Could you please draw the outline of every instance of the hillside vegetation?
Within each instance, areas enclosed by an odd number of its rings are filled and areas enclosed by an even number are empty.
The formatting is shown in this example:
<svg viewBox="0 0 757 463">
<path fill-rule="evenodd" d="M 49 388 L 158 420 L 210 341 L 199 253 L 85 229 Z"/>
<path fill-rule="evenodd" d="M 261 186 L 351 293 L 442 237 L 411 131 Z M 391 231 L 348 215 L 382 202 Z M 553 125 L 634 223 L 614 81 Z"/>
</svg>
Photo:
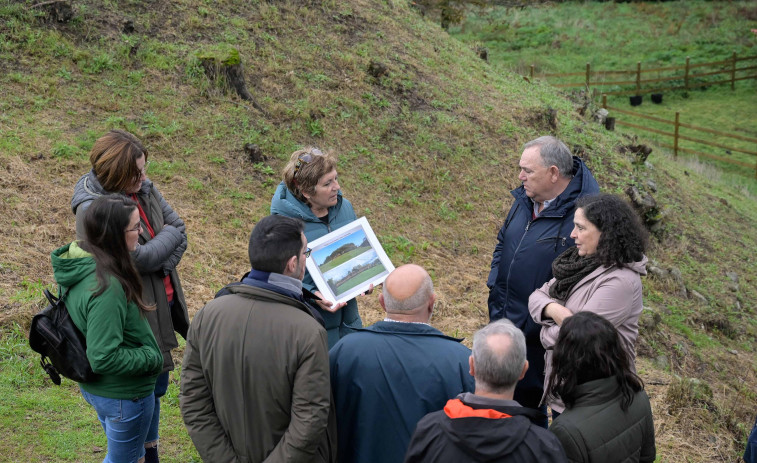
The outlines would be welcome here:
<svg viewBox="0 0 757 463">
<path fill-rule="evenodd" d="M 644 70 L 659 69 L 641 75 L 641 80 L 668 79 L 657 83 L 641 83 L 642 91 L 654 88 L 684 87 L 683 70 L 670 68 L 683 67 L 688 57 L 692 66 L 729 60 L 734 53 L 740 58 L 757 57 L 757 4 L 752 1 L 679 0 L 664 2 L 571 2 L 535 4 L 528 8 L 510 8 L 499 6 L 471 10 L 461 24 L 449 30 L 453 36 L 473 46 L 486 48 L 491 66 L 528 76 L 533 64 L 535 76 L 551 73 L 574 73 L 579 75 L 543 78 L 552 84 L 580 83 L 585 81 L 584 73 L 587 62 L 591 67 L 597 103 L 601 92 L 633 91 L 637 62 Z M 730 72 L 700 77 L 691 77 L 691 90 L 663 91 L 663 104 L 652 104 L 647 93 L 641 106 L 630 108 L 628 95 L 607 95 L 607 105 L 672 121 L 680 111 L 680 122 L 757 139 L 757 79 L 738 80 L 732 90 L 729 84 L 703 85 L 707 83 L 730 79 L 731 64 L 727 64 L 691 68 L 691 74 L 706 74 L 726 70 Z M 728 181 L 737 183 L 752 196 L 757 195 L 755 168 L 757 157 L 722 148 L 681 141 L 679 146 L 743 163 L 749 166 L 709 160 L 717 168 L 726 172 Z M 682 129 L 681 135 L 703 139 L 727 147 L 756 152 L 753 142 Z M 671 125 L 614 113 L 619 120 L 670 133 L 674 130 Z M 671 146 L 673 137 L 627 127 L 618 128 Z M 748 59 L 737 63 L 735 78 L 756 75 L 756 59 Z M 596 85 L 596 82 L 630 81 L 631 85 Z M 610 71 L 630 71 L 631 74 L 604 74 Z"/>
<path fill-rule="evenodd" d="M 110 128 L 123 128 L 137 134 L 148 147 L 151 162 L 148 175 L 187 224 L 190 245 L 179 268 L 191 315 L 217 291 L 247 270 L 247 240 L 253 224 L 266 215 L 285 160 L 299 146 L 310 143 L 339 154 L 340 184 L 359 216 L 366 216 L 395 265 L 411 262 L 425 266 L 433 277 L 438 298 L 433 323 L 448 334 L 467 337 L 488 321 L 485 282 L 496 237 L 517 185 L 519 155 L 524 142 L 549 132 L 565 140 L 593 171 L 604 191 L 621 194 L 631 184 L 644 189 L 652 179 L 664 217 L 663 227 L 648 255 L 663 272 L 644 279 L 646 310 L 637 363 L 653 400 L 660 461 L 733 461 L 739 454 L 757 408 L 757 358 L 755 354 L 757 282 L 752 259 L 756 249 L 754 201 L 705 170 L 657 155 L 648 166 L 637 166 L 623 148 L 630 141 L 593 123 L 592 110 L 563 97 L 543 82 L 533 84 L 483 61 L 466 45 L 450 37 L 403 0 L 303 1 L 280 2 L 185 0 L 74 0 L 70 14 L 23 0 L 0 0 L 0 227 L 4 235 L 0 266 L 0 393 L 6 399 L 0 406 L 0 461 L 100 461 L 105 441 L 96 418 L 70 381 L 56 388 L 45 378 L 23 335 L 32 316 L 41 306 L 41 288 L 54 287 L 49 252 L 74 238 L 74 220 L 69 204 L 74 182 L 89 169 L 88 152 L 95 140 Z M 175 371 L 163 411 L 161 450 L 167 461 L 198 461 L 178 414 L 178 375 Z M 202 57 L 241 64 L 253 102 L 221 90 L 205 76 Z M 360 312 L 366 325 L 383 318 L 374 295 L 360 298 Z M 252 163 L 242 147 L 255 143 L 267 158 Z"/>
</svg>

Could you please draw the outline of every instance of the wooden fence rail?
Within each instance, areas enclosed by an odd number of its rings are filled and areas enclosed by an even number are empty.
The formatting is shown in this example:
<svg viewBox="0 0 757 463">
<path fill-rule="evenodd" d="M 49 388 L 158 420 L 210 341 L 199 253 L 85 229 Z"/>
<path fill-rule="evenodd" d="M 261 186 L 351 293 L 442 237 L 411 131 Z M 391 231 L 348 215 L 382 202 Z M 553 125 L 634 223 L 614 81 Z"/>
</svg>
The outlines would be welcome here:
<svg viewBox="0 0 757 463">
<path fill-rule="evenodd" d="M 634 128 L 673 138 L 673 145 L 662 143 L 659 145 L 672 150 L 676 158 L 679 151 L 714 159 L 727 163 L 751 168 L 755 167 L 755 178 L 757 178 L 757 160 L 753 164 L 691 149 L 679 147 L 679 139 L 699 144 L 728 150 L 746 154 L 757 157 L 757 151 L 734 147 L 711 141 L 680 134 L 680 129 L 684 128 L 692 130 L 757 144 L 757 138 L 747 137 L 742 135 L 723 132 L 680 122 L 680 112 L 676 112 L 674 121 L 613 107 L 607 105 L 607 94 L 602 94 L 602 106 L 609 111 L 666 124 L 673 125 L 673 131 L 670 132 L 625 121 L 616 120 L 615 124 Z"/>
<path fill-rule="evenodd" d="M 534 77 L 553 78 L 584 76 L 584 82 L 560 83 L 554 83 L 553 87 L 564 88 L 583 87 L 589 89 L 593 87 L 635 85 L 635 90 L 603 92 L 608 95 L 641 94 L 683 89 L 687 90 L 704 86 L 730 83 L 732 89 L 735 89 L 735 82 L 748 79 L 757 79 L 757 73 L 737 76 L 737 73 L 743 73 L 757 70 L 757 64 L 748 66 L 737 67 L 737 63 L 749 60 L 757 60 L 757 55 L 740 57 L 734 52 L 729 59 L 712 62 L 691 64 L 690 57 L 686 58 L 685 65 L 671 66 L 643 69 L 642 62 L 637 62 L 636 70 L 620 70 L 592 71 L 591 64 L 587 62 L 585 71 L 581 72 L 559 73 L 547 73 L 535 76 L 535 65 L 530 66 L 530 77 L 532 81 Z M 642 84 L 648 84 L 671 81 L 683 81 L 683 85 L 642 89 Z M 683 71 L 682 73 L 671 76 L 652 78 L 642 78 L 643 74 L 658 72 Z M 617 75 L 622 76 L 635 74 L 634 80 L 603 81 L 602 78 L 609 75 Z M 693 82 L 692 80 L 721 74 L 727 74 L 728 78 L 715 81 Z M 694 73 L 692 69 L 720 66 L 722 67 L 714 71 Z"/>
</svg>

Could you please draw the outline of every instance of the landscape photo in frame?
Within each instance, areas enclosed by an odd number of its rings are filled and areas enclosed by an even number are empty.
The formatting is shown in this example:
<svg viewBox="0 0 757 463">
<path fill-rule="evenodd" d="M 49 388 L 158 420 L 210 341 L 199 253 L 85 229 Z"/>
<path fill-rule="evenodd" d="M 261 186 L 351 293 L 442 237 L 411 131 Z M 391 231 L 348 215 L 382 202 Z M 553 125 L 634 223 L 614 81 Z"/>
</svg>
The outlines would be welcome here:
<svg viewBox="0 0 757 463">
<path fill-rule="evenodd" d="M 312 252 L 306 263 L 309 272 L 319 290 L 325 299 L 336 303 L 345 302 L 368 290 L 371 284 L 376 285 L 382 283 L 394 267 L 372 230 L 366 218 L 361 218 L 309 243 Z"/>
</svg>

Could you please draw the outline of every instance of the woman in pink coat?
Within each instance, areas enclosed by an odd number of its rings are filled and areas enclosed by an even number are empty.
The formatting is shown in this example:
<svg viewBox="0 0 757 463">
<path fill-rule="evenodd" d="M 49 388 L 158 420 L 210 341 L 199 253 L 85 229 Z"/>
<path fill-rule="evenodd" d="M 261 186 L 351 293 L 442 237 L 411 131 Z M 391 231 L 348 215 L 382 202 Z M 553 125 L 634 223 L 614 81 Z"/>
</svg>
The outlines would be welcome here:
<svg viewBox="0 0 757 463">
<path fill-rule="evenodd" d="M 529 311 L 535 321 L 543 326 L 541 332 L 541 341 L 546 350 L 545 359 L 545 379 L 551 375 L 552 351 L 564 320 L 577 312 L 589 311 L 600 315 L 612 323 L 618 330 L 632 365 L 635 358 L 635 343 L 638 333 L 638 320 L 642 310 L 642 295 L 641 276 L 646 274 L 646 259 L 647 234 L 637 215 L 628 203 L 615 195 L 601 194 L 578 199 L 571 236 L 577 245 L 567 250 L 555 259 L 552 265 L 554 278 L 532 293 L 529 299 Z M 549 404 L 553 411 L 560 413 L 565 409 L 560 401 L 552 399 Z"/>
</svg>

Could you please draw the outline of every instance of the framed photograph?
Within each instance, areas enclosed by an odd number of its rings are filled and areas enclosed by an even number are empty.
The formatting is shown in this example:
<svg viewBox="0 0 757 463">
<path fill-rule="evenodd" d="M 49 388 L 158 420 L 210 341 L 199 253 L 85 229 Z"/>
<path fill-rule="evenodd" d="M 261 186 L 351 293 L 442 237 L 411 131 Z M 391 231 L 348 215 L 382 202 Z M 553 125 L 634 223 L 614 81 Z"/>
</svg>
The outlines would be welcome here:
<svg viewBox="0 0 757 463">
<path fill-rule="evenodd" d="M 338 303 L 347 301 L 366 291 L 371 284 L 377 285 L 383 282 L 394 267 L 382 247 L 364 216 L 308 244 L 312 251 L 306 262 L 307 268 L 317 287 L 326 300 Z"/>
</svg>

